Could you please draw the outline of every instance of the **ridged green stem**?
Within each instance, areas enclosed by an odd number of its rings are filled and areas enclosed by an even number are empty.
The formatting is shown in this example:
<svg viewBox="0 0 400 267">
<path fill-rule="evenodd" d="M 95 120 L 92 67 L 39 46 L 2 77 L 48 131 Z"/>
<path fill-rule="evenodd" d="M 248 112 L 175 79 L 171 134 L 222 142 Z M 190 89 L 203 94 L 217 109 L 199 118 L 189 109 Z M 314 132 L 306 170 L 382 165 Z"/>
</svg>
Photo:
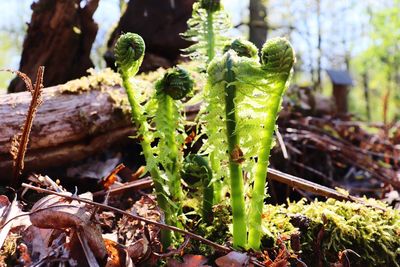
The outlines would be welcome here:
<svg viewBox="0 0 400 267">
<path fill-rule="evenodd" d="M 132 121 L 136 124 L 137 130 L 139 134 L 139 138 L 140 142 L 146 162 L 154 162 L 154 156 L 151 149 L 151 145 L 149 140 L 147 136 L 149 129 L 148 124 L 141 117 L 143 116 L 140 110 L 140 107 L 136 100 L 133 88 L 128 76 L 122 72 L 123 85 L 126 91 L 131 108 L 131 115 Z M 153 181 L 157 196 L 157 202 L 160 208 L 164 211 L 166 224 L 171 224 L 170 217 L 170 206 L 166 197 L 167 194 L 163 188 L 160 182 L 162 178 L 158 169 L 156 168 L 151 168 L 149 171 Z M 169 230 L 161 230 L 161 242 L 163 245 L 164 249 L 168 248 L 172 242 L 172 232 Z"/>
<path fill-rule="evenodd" d="M 229 159 L 230 178 L 231 188 L 231 202 L 233 218 L 233 245 L 236 247 L 245 247 L 247 236 L 245 216 L 244 187 L 242 169 L 239 162 L 232 157 L 239 147 L 239 138 L 236 133 L 237 117 L 238 117 L 236 107 L 235 109 L 236 86 L 229 84 L 235 81 L 235 76 L 232 70 L 232 60 L 228 52 L 226 63 L 227 71 L 225 78 L 228 84 L 225 88 L 225 100 L 226 122 Z"/>
<path fill-rule="evenodd" d="M 207 64 L 211 62 L 215 55 L 215 40 L 213 24 L 213 13 L 215 12 L 207 10 Z M 213 199 L 215 204 L 219 203 L 221 201 L 221 197 L 222 183 L 220 179 L 217 179 L 215 183 L 214 190 L 214 195 Z M 210 152 L 209 158 L 211 165 L 211 167 L 214 173 L 219 173 L 220 167 L 220 162 L 215 158 L 215 154 L 214 152 Z"/>
<path fill-rule="evenodd" d="M 263 130 L 260 132 L 261 146 L 258 154 L 258 158 L 254 180 L 254 185 L 251 194 L 251 200 L 249 214 L 249 228 L 248 247 L 256 250 L 260 249 L 262 230 L 262 215 L 264 203 L 266 182 L 270 152 L 274 133 L 276 120 L 281 104 L 282 98 L 287 86 L 287 82 L 290 76 L 291 70 L 295 61 L 295 56 L 294 51 L 290 44 L 286 39 L 280 38 L 275 38 L 266 42 L 263 47 L 261 59 L 262 63 L 262 68 L 269 82 L 268 89 L 269 95 L 266 101 L 266 119 L 263 126 Z"/>
<path fill-rule="evenodd" d="M 181 213 L 181 207 L 180 209 L 182 198 L 181 179 L 180 175 L 179 160 L 178 161 L 179 156 L 179 152 L 175 136 L 175 129 L 171 129 L 174 131 L 165 135 L 166 140 L 165 141 L 169 149 L 168 153 L 169 153 L 168 157 L 170 158 L 171 164 L 168 168 L 167 172 L 170 172 L 170 177 L 169 186 L 171 195 L 171 199 L 178 207 L 174 216 L 179 216 Z M 173 114 L 177 113 L 174 109 L 174 100 L 169 95 L 163 94 L 162 98 L 165 97 L 165 102 L 164 111 L 165 119 L 170 122 L 174 121 Z"/>
</svg>

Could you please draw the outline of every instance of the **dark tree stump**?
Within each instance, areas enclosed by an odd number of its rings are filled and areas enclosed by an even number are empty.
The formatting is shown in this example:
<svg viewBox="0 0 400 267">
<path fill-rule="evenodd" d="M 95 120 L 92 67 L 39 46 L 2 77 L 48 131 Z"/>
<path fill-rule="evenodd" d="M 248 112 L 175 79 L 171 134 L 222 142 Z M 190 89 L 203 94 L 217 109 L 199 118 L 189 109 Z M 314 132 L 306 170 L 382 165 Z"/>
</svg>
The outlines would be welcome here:
<svg viewBox="0 0 400 267">
<path fill-rule="evenodd" d="M 33 11 L 26 37 L 24 41 L 19 70 L 33 78 L 39 66 L 46 66 L 46 71 L 44 77 L 44 84 L 46 87 L 63 83 L 73 79 L 85 76 L 87 69 L 93 67 L 93 63 L 90 59 L 90 51 L 97 33 L 98 27 L 92 18 L 93 14 L 97 8 L 99 0 L 90 0 L 86 1 L 78 0 L 42 0 L 33 3 L 31 7 Z M 19 79 L 15 79 L 9 84 L 8 92 L 20 92 L 26 90 L 23 82 Z"/>
<path fill-rule="evenodd" d="M 129 2 L 126 11 L 120 20 L 118 25 L 111 35 L 107 45 L 108 49 L 104 56 L 108 67 L 114 68 L 113 46 L 121 33 L 132 32 L 136 33 L 142 36 L 146 44 L 146 55 L 141 70 L 146 71 L 154 70 L 160 67 L 168 68 L 175 64 L 181 53 L 181 49 L 191 44 L 181 38 L 180 33 L 185 32 L 187 28 L 187 21 L 191 16 L 192 10 L 192 6 L 195 0 L 135 0 Z"/>
</svg>

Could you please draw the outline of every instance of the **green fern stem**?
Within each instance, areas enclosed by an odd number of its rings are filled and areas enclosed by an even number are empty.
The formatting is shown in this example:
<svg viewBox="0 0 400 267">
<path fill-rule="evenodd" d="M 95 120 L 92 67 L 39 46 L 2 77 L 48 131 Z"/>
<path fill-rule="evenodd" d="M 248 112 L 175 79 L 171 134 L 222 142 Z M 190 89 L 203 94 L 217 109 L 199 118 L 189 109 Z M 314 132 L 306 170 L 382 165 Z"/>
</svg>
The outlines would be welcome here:
<svg viewBox="0 0 400 267">
<path fill-rule="evenodd" d="M 131 108 L 131 116 L 132 122 L 136 125 L 140 142 L 146 162 L 156 162 L 151 147 L 150 140 L 148 136 L 149 132 L 149 127 L 145 117 L 144 116 L 141 111 L 141 107 L 136 98 L 135 93 L 130 78 L 136 75 L 143 60 L 145 49 L 145 44 L 143 40 L 139 35 L 132 33 L 127 33 L 120 36 L 116 44 L 115 49 L 116 64 L 123 80 L 123 85 L 126 91 Z M 152 167 L 148 170 L 153 180 L 156 192 L 158 205 L 164 212 L 166 218 L 169 218 L 170 210 L 167 195 L 160 182 L 162 178 L 159 171 L 156 167 Z M 165 249 L 172 243 L 172 232 L 169 230 L 161 230 L 161 241 Z"/>
<path fill-rule="evenodd" d="M 252 192 L 252 196 L 250 208 L 249 225 L 249 231 L 248 244 L 250 248 L 257 250 L 260 248 L 260 243 L 262 231 L 261 226 L 262 212 L 265 195 L 266 179 L 268 165 L 274 130 L 276 118 L 280 105 L 280 94 L 271 101 L 271 104 L 264 126 L 267 130 L 263 131 L 263 135 L 260 136 L 261 142 L 261 146 L 257 163 L 255 174 L 254 186 Z"/>
<path fill-rule="evenodd" d="M 270 94 L 267 100 L 267 114 L 263 129 L 260 133 L 261 145 L 258 155 L 258 159 L 254 179 L 254 185 L 251 195 L 251 199 L 249 215 L 249 228 L 248 247 L 259 251 L 260 246 L 262 231 L 261 227 L 263 207 L 265 195 L 266 181 L 270 152 L 272 144 L 276 120 L 281 106 L 282 98 L 287 86 L 287 82 L 290 76 L 291 70 L 295 61 L 294 51 L 288 41 L 282 38 L 276 38 L 270 40 L 265 43 L 262 49 L 262 67 L 269 81 L 269 90 Z"/>
<path fill-rule="evenodd" d="M 150 141 L 147 135 L 149 131 L 149 127 L 146 121 L 142 117 L 142 115 L 139 103 L 137 103 L 131 82 L 129 80 L 129 76 L 122 74 L 123 85 L 126 91 L 131 108 L 131 118 L 137 128 L 138 133 L 140 142 L 146 162 L 154 162 L 155 160 L 154 156 L 152 152 Z M 148 170 L 150 174 L 153 179 L 154 187 L 156 192 L 158 205 L 164 212 L 167 224 L 171 223 L 166 219 L 171 217 L 170 215 L 171 211 L 170 206 L 166 197 L 167 195 L 161 183 L 162 179 L 159 170 L 155 167 Z M 161 241 L 164 248 L 168 248 L 172 242 L 172 232 L 169 230 L 161 230 Z"/>
<path fill-rule="evenodd" d="M 226 66 L 227 70 L 225 79 L 227 83 L 225 90 L 225 107 L 226 117 L 227 137 L 228 143 L 229 163 L 231 190 L 231 202 L 233 218 L 233 245 L 236 247 L 245 247 L 247 237 L 245 217 L 244 187 L 242 170 L 239 159 L 235 158 L 235 154 L 238 154 L 239 150 L 239 138 L 236 133 L 237 118 L 238 116 L 234 101 L 236 97 L 236 86 L 231 84 L 235 81 L 235 75 L 232 69 L 233 63 L 229 51 L 227 55 Z"/>
<path fill-rule="evenodd" d="M 180 206 L 182 199 L 181 179 L 179 171 L 180 171 L 179 164 L 179 152 L 175 136 L 175 127 L 169 134 L 165 134 L 165 141 L 168 148 L 170 163 L 167 167 L 167 172 L 169 175 L 169 184 L 171 199 L 178 207 L 176 211 L 177 215 L 181 214 L 181 210 Z M 174 100 L 170 96 L 166 94 L 162 96 L 165 97 L 163 108 L 165 112 L 164 115 L 166 120 L 170 122 L 174 122 L 176 120 L 173 115 L 177 112 L 175 109 Z"/>
<path fill-rule="evenodd" d="M 180 148 L 184 139 L 180 141 L 177 140 L 177 136 L 182 136 L 177 129 L 181 120 L 181 114 L 178 108 L 181 99 L 185 97 L 192 91 L 194 82 L 188 72 L 182 68 L 177 67 L 169 70 L 165 74 L 156 84 L 156 97 L 158 104 L 157 111 L 155 117 L 156 126 L 160 136 L 160 140 L 158 146 L 159 152 L 168 155 L 160 155 L 161 163 L 165 170 L 168 179 L 169 197 L 172 204 L 170 209 L 174 212 L 170 215 L 171 224 L 177 226 L 178 224 L 178 218 L 182 212 L 182 199 L 183 195 L 181 185 L 182 154 Z"/>
</svg>

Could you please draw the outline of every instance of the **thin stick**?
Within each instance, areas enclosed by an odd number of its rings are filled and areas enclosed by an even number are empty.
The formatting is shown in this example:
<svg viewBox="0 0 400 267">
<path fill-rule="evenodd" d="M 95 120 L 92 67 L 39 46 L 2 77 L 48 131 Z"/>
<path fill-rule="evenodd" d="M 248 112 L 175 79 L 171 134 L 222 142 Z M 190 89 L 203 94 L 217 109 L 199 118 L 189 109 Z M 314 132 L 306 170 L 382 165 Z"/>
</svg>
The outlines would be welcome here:
<svg viewBox="0 0 400 267">
<path fill-rule="evenodd" d="M 274 169 L 268 168 L 268 178 L 285 184 L 291 187 L 313 193 L 317 195 L 333 198 L 339 200 L 345 200 L 359 203 L 368 206 L 381 210 L 386 210 L 385 208 L 374 205 L 367 203 L 362 199 L 357 197 L 341 193 L 336 190 L 318 184 L 286 173 Z"/>
</svg>

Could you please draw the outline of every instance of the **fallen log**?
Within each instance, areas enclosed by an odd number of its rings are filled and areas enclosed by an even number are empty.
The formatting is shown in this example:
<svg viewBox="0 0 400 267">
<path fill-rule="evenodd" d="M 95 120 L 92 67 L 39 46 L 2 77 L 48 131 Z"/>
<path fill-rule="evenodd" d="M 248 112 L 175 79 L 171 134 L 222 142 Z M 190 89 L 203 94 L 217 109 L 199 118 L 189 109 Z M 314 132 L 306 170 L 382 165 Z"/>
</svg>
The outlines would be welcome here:
<svg viewBox="0 0 400 267">
<path fill-rule="evenodd" d="M 79 161 L 116 143 L 125 140 L 134 133 L 129 117 L 129 108 L 125 99 L 124 89 L 120 85 L 119 76 L 108 70 L 101 73 L 83 78 L 61 85 L 43 89 L 43 103 L 39 108 L 35 117 L 25 159 L 25 172 L 59 166 L 68 163 Z M 12 137 L 21 131 L 20 130 L 25 118 L 31 96 L 30 92 L 21 92 L 17 93 L 0 95 L 0 163 L 1 181 L 11 179 L 12 159 L 10 153 Z"/>
<path fill-rule="evenodd" d="M 119 75 L 107 69 L 96 74 L 92 72 L 89 76 L 60 85 L 43 89 L 43 104 L 39 107 L 33 124 L 25 160 L 25 166 L 24 173 L 52 168 L 80 161 L 88 157 L 106 149 L 113 145 L 126 142 L 130 136 L 134 135 L 135 131 L 130 120 L 130 109 L 124 89 L 120 86 L 121 82 Z M 30 92 L 20 92 L 18 93 L 0 95 L 0 164 L 1 182 L 10 180 L 12 171 L 12 158 L 10 152 L 12 138 L 19 132 L 24 121 L 31 97 Z M 148 99 L 152 92 L 153 84 L 163 73 L 163 71 L 158 71 L 145 75 L 140 75 L 137 79 L 137 84 Z M 194 117 L 199 109 L 199 105 L 186 107 L 186 114 L 189 119 Z"/>
</svg>

